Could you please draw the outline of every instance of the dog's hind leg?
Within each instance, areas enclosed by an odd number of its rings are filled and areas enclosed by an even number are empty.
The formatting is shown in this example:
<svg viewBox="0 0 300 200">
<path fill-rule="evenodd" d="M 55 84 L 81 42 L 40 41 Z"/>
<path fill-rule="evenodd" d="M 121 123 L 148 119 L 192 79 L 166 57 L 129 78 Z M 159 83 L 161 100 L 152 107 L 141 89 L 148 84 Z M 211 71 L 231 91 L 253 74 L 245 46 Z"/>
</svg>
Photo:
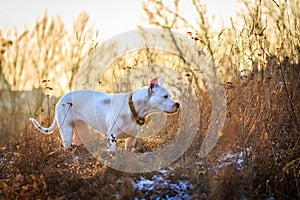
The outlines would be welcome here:
<svg viewBox="0 0 300 200">
<path fill-rule="evenodd" d="M 71 125 L 67 125 L 65 124 L 61 127 L 60 128 L 60 133 L 64 147 L 66 148 L 70 148 L 72 143 L 73 137 L 73 128 L 75 128 Z"/>
<path fill-rule="evenodd" d="M 74 131 L 73 140 L 72 144 L 75 145 L 80 145 L 84 142 L 87 142 L 90 132 L 90 128 L 85 122 L 81 121 L 76 121 L 75 124 Z"/>
<path fill-rule="evenodd" d="M 81 131 L 78 131 L 78 128 L 74 128 L 73 131 L 73 136 L 72 145 L 74 145 L 78 146 L 82 144 L 82 141 L 79 135 L 80 132 L 81 134 Z"/>
<path fill-rule="evenodd" d="M 73 130 L 75 126 L 72 111 L 68 109 L 70 108 L 65 108 L 65 106 L 62 106 L 58 107 L 57 105 L 56 114 L 56 118 L 59 129 L 59 130 L 63 144 L 65 148 L 70 148 L 72 143 L 73 137 Z"/>
</svg>

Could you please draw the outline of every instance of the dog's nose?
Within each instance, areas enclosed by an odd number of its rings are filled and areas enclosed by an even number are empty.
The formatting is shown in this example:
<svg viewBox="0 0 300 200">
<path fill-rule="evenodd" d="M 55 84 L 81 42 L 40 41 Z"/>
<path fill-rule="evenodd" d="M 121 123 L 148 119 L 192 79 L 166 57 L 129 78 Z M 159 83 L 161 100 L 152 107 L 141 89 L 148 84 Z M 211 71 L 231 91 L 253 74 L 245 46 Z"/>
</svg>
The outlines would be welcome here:
<svg viewBox="0 0 300 200">
<path fill-rule="evenodd" d="M 178 110 L 180 106 L 180 105 L 177 101 L 173 106 L 177 108 Z"/>
</svg>

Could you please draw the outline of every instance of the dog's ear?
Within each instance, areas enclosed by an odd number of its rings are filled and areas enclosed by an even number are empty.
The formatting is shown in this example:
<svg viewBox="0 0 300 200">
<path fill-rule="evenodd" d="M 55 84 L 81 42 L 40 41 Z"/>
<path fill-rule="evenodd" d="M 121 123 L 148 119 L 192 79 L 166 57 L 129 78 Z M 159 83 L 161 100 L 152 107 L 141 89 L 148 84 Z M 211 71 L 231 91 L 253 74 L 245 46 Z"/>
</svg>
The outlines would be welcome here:
<svg viewBox="0 0 300 200">
<path fill-rule="evenodd" d="M 150 87 L 151 89 L 159 85 L 159 81 L 158 77 L 156 77 L 152 79 L 150 83 Z"/>
<path fill-rule="evenodd" d="M 163 78 L 159 78 L 158 83 L 161 87 L 162 85 L 163 87 L 164 83 L 165 78 L 161 77 Z"/>
<path fill-rule="evenodd" d="M 158 77 L 156 77 L 152 79 L 150 83 L 150 85 L 148 89 L 148 91 L 149 97 L 152 93 L 152 89 L 155 87 L 159 86 L 159 81 Z"/>
</svg>

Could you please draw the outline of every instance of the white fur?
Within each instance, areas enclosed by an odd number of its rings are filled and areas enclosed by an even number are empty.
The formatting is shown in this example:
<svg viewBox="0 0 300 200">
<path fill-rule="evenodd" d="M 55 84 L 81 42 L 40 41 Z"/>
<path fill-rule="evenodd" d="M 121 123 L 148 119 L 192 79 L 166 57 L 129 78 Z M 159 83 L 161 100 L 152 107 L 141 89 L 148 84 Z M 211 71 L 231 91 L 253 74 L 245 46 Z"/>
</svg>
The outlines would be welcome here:
<svg viewBox="0 0 300 200">
<path fill-rule="evenodd" d="M 69 148 L 73 144 L 78 145 L 82 143 L 80 138 L 87 136 L 89 133 L 91 127 L 108 136 L 108 150 L 115 150 L 116 146 L 116 141 L 122 134 L 122 139 L 128 138 L 125 141 L 125 149 L 129 150 L 134 147 L 136 141 L 136 137 L 141 127 L 137 124 L 132 115 L 129 105 L 128 106 L 129 93 L 109 94 L 91 90 L 80 90 L 68 93 L 59 100 L 56 106 L 55 118 L 52 124 L 49 128 L 44 128 L 33 118 L 30 119 L 38 130 L 44 133 L 50 133 L 54 131 L 57 123 L 60 133 L 65 148 Z M 163 85 L 164 79 L 153 78 L 149 87 L 145 87 L 137 90 L 133 93 L 133 100 L 135 108 L 140 117 L 145 117 L 150 114 L 156 112 L 160 112 L 173 113 L 178 111 L 180 104 L 171 99 L 171 94 Z M 80 137 L 77 135 L 80 133 Z M 124 133 L 126 133 L 124 138 Z"/>
</svg>

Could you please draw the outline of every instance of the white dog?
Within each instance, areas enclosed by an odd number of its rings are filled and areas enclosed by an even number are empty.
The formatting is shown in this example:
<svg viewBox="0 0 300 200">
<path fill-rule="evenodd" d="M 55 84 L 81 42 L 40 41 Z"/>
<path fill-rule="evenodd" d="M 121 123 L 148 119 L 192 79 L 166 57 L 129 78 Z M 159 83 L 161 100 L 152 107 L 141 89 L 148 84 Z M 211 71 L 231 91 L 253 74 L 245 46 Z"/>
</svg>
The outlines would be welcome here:
<svg viewBox="0 0 300 200">
<path fill-rule="evenodd" d="M 56 106 L 55 118 L 52 124 L 49 128 L 44 128 L 33 118 L 30 119 L 38 130 L 44 133 L 52 133 L 58 123 L 60 134 L 65 148 L 69 148 L 73 144 L 79 145 L 81 142 L 78 132 L 82 138 L 85 134 L 89 134 L 90 128 L 91 127 L 108 136 L 108 150 L 115 150 L 117 139 L 125 139 L 125 149 L 129 150 L 134 147 L 138 133 L 141 127 L 145 122 L 145 117 L 150 114 L 156 112 L 174 113 L 179 110 L 180 104 L 171 99 L 171 95 L 167 88 L 163 87 L 164 78 L 155 78 L 151 80 L 150 86 L 139 89 L 131 93 L 110 94 L 89 90 L 81 90 L 68 93 L 59 100 Z"/>
</svg>

